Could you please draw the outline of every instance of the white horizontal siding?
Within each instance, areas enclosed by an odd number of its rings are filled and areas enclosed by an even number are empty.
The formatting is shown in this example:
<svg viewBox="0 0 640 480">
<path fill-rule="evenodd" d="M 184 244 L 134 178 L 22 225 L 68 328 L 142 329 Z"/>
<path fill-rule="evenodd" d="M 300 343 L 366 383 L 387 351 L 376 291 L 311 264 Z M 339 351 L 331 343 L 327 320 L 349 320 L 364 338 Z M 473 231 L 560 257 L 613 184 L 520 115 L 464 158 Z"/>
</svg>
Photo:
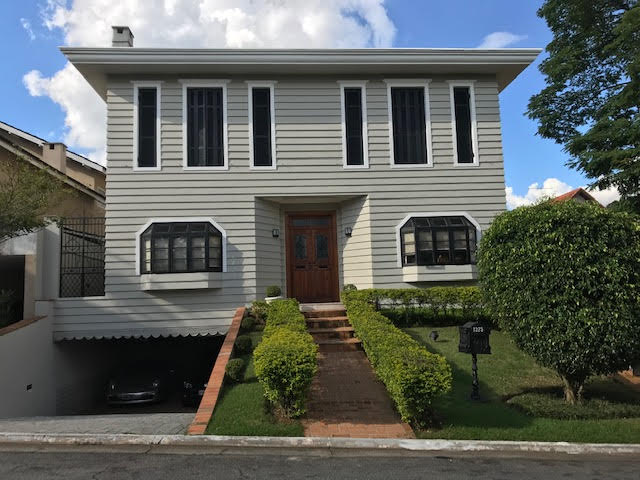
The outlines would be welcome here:
<svg viewBox="0 0 640 480">
<path fill-rule="evenodd" d="M 277 171 L 256 171 L 249 168 L 247 88 L 243 78 L 234 78 L 227 86 L 229 171 L 183 171 L 182 86 L 175 77 L 153 78 L 162 81 L 161 117 L 162 171 L 153 172 L 132 172 L 133 137 L 132 104 L 133 87 L 129 78 L 111 78 L 108 91 L 107 144 L 106 297 L 102 298 L 57 301 L 55 328 L 58 336 L 75 331 L 108 331 L 204 328 L 224 332 L 230 323 L 234 309 L 264 295 L 265 287 L 274 283 L 286 288 L 284 215 L 288 209 L 337 209 L 340 284 L 353 283 L 361 288 L 371 286 L 406 287 L 396 263 L 395 227 L 409 212 L 468 211 L 485 229 L 494 217 L 505 208 L 504 177 L 497 84 L 493 78 L 477 77 L 475 87 L 480 167 L 454 168 L 449 87 L 445 76 L 434 76 L 429 87 L 434 168 L 392 169 L 389 164 L 389 143 L 387 89 L 382 79 L 367 79 L 368 136 L 370 169 L 346 170 L 342 167 L 341 117 L 338 79 L 295 77 L 271 78 L 275 83 Z M 213 217 L 228 233 L 227 269 L 221 289 L 194 291 L 169 291 L 149 293 L 142 291 L 135 270 L 135 232 L 152 217 L 193 217 Z M 280 204 L 267 199 L 286 196 L 319 198 L 332 195 L 347 195 L 351 198 L 339 204 Z M 344 226 L 353 228 L 352 238 L 344 237 Z M 271 229 L 280 228 L 280 239 L 273 239 Z"/>
</svg>

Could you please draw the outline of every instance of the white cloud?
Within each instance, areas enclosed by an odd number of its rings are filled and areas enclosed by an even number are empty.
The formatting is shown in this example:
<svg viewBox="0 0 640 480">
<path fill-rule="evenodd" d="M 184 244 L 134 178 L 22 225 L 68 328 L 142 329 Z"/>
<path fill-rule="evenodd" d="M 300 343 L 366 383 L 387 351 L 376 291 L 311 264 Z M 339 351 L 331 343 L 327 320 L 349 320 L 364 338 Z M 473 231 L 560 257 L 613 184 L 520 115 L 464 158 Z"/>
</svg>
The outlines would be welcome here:
<svg viewBox="0 0 640 480">
<path fill-rule="evenodd" d="M 477 48 L 486 49 L 490 49 L 505 48 L 526 39 L 528 37 L 525 35 L 519 35 L 508 32 L 493 32 L 485 37 L 483 41 Z"/>
<path fill-rule="evenodd" d="M 42 11 L 43 24 L 50 30 L 62 30 L 66 44 L 76 46 L 110 46 L 112 25 L 129 25 L 134 33 L 136 46 L 153 47 L 318 48 L 369 47 L 390 47 L 395 33 L 395 28 L 386 11 L 383 0 L 133 0 L 116 2 L 112 0 L 48 0 Z M 93 93 L 72 66 L 68 65 L 48 79 L 36 70 L 26 74 L 23 80 L 32 95 L 46 95 L 61 106 L 66 114 L 66 142 L 70 145 L 89 149 L 104 157 L 105 143 L 104 132 L 105 110 L 101 100 Z"/>
<path fill-rule="evenodd" d="M 547 178 L 541 185 L 536 182 L 530 185 L 526 193 L 522 196 L 515 194 L 512 187 L 506 187 L 507 209 L 513 209 L 522 206 L 534 204 L 542 200 L 556 197 L 572 190 L 578 187 L 573 187 L 566 183 L 556 178 Z M 601 203 L 605 206 L 621 197 L 615 186 L 605 190 L 589 190 L 583 186 L 592 195 Z"/>
<path fill-rule="evenodd" d="M 23 28 L 25 30 L 31 41 L 35 40 L 36 36 L 35 33 L 32 28 L 31 25 L 30 21 L 25 18 L 20 18 L 20 21 Z"/>
<path fill-rule="evenodd" d="M 101 163 L 105 163 L 105 132 L 106 106 L 97 94 L 71 64 L 67 63 L 65 67 L 50 78 L 43 76 L 39 70 L 33 70 L 24 75 L 23 80 L 24 85 L 32 96 L 46 96 L 59 105 L 65 113 L 65 128 L 64 141 L 67 145 L 89 150 L 91 158 Z"/>
</svg>

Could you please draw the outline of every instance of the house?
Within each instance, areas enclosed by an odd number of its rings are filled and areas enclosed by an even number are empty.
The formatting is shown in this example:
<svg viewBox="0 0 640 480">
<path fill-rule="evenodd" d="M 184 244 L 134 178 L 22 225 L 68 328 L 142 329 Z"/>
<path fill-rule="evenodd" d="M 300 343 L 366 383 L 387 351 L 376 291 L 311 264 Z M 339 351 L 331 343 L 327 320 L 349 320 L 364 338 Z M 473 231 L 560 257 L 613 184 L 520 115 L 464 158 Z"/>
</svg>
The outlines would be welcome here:
<svg viewBox="0 0 640 480">
<path fill-rule="evenodd" d="M 586 202 L 593 202 L 597 204 L 602 206 L 599 201 L 583 188 L 579 187 L 559 196 L 555 197 L 553 200 L 557 202 L 561 202 L 571 200 L 576 201 L 581 203 Z"/>
<path fill-rule="evenodd" d="M 67 150 L 63 143 L 50 142 L 8 124 L 0 121 L 0 160 L 14 162 L 28 162 L 36 168 L 44 169 L 52 176 L 62 181 L 69 188 L 56 203 L 48 208 L 46 215 L 53 217 L 104 217 L 105 197 L 105 168 L 85 157 Z M 32 318 L 35 314 L 35 300 L 37 260 L 36 243 L 37 232 L 4 242 L 0 246 L 0 270 L 3 274 L 0 278 L 0 290 L 13 291 L 19 298 L 15 312 L 16 320 Z"/>
<path fill-rule="evenodd" d="M 475 256 L 478 239 L 496 215 L 505 210 L 505 189 L 498 95 L 541 53 L 539 49 L 187 49 L 133 48 L 133 35 L 128 27 L 114 27 L 112 48 L 62 47 L 62 52 L 107 104 L 107 180 L 105 292 L 103 298 L 63 298 L 55 302 L 54 340 L 213 334 L 226 332 L 235 308 L 264 297 L 266 287 L 274 284 L 302 302 L 337 302 L 342 285 L 353 284 L 359 288 L 421 286 L 473 282 L 476 278 Z"/>
</svg>

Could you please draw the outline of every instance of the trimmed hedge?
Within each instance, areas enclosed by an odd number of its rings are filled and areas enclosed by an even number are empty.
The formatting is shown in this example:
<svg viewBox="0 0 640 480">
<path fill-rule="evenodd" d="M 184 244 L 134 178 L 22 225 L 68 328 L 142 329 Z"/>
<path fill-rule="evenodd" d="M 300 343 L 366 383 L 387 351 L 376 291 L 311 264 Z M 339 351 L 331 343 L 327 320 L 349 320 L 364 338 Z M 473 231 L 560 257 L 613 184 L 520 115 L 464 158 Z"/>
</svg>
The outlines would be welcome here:
<svg viewBox="0 0 640 480">
<path fill-rule="evenodd" d="M 269 306 L 263 338 L 254 351 L 254 361 L 257 378 L 264 388 L 265 396 L 272 405 L 279 407 L 287 417 L 298 417 L 306 411 L 305 403 L 310 385 L 317 370 L 317 347 L 309 333 L 307 333 L 304 317 L 299 310 L 298 302 L 291 299 L 274 301 Z"/>
<path fill-rule="evenodd" d="M 244 360 L 240 358 L 233 358 L 235 359 L 230 359 L 225 367 L 225 371 L 227 378 L 234 382 L 240 382 L 242 381 L 245 364 Z"/>
<path fill-rule="evenodd" d="M 416 288 L 400 289 L 372 289 L 346 292 L 354 298 L 366 302 L 389 317 L 395 325 L 406 326 L 419 324 L 440 325 L 462 324 L 468 321 L 481 319 L 486 321 L 484 304 L 481 292 L 478 287 L 473 286 L 469 287 L 433 287 L 425 289 Z"/>
<path fill-rule="evenodd" d="M 403 420 L 417 427 L 427 426 L 433 421 L 432 402 L 434 397 L 450 390 L 452 382 L 452 370 L 443 356 L 431 353 L 407 334 L 394 326 L 390 320 L 375 310 L 371 303 L 362 299 L 367 296 L 360 293 L 365 291 L 343 292 L 342 299 L 347 310 L 347 314 L 357 336 L 361 341 L 376 374 L 385 385 Z"/>
</svg>

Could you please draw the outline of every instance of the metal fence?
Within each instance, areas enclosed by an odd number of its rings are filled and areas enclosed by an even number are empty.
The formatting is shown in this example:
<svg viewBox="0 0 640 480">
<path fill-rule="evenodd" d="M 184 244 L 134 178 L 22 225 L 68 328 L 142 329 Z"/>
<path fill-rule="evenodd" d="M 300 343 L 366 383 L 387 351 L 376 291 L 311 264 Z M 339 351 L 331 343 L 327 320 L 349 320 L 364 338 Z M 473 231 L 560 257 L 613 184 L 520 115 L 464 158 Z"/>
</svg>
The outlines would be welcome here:
<svg viewBox="0 0 640 480">
<path fill-rule="evenodd" d="M 60 265 L 60 297 L 71 297 L 100 296 L 104 295 L 105 249 L 105 219 L 100 217 L 82 217 L 80 218 L 66 218 L 62 220 L 60 227 L 61 234 Z"/>
</svg>

